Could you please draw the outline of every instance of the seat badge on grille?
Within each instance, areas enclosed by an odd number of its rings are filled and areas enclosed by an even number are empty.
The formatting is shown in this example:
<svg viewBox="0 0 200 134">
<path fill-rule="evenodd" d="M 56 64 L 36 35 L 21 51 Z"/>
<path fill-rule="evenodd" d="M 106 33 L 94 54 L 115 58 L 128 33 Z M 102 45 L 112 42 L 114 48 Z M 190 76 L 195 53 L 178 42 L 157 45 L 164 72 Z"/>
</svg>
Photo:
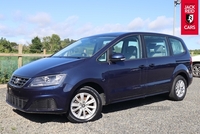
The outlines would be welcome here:
<svg viewBox="0 0 200 134">
<path fill-rule="evenodd" d="M 14 82 L 14 84 L 15 84 L 19 83 L 20 79 L 21 78 L 16 78 Z"/>
</svg>

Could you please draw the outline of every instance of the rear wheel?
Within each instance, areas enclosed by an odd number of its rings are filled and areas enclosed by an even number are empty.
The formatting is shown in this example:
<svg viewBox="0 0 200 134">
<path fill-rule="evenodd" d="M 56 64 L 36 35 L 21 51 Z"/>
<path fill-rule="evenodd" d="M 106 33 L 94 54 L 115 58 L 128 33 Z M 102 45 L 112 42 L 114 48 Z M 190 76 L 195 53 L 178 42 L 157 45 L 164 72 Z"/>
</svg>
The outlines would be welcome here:
<svg viewBox="0 0 200 134">
<path fill-rule="evenodd" d="M 186 94 L 187 88 L 187 84 L 185 78 L 179 75 L 174 79 L 173 83 L 172 88 L 170 92 L 169 97 L 173 100 L 178 101 L 183 100 Z"/>
<path fill-rule="evenodd" d="M 102 105 L 100 97 L 98 92 L 92 88 L 87 86 L 88 87 L 84 87 L 77 91 L 77 92 L 74 96 L 71 101 L 69 110 L 68 119 L 72 122 L 80 123 L 83 122 L 91 121 L 96 119 L 100 116 L 102 108 Z"/>
<path fill-rule="evenodd" d="M 192 69 L 194 78 L 195 77 L 200 77 L 200 64 L 193 64 Z"/>
</svg>

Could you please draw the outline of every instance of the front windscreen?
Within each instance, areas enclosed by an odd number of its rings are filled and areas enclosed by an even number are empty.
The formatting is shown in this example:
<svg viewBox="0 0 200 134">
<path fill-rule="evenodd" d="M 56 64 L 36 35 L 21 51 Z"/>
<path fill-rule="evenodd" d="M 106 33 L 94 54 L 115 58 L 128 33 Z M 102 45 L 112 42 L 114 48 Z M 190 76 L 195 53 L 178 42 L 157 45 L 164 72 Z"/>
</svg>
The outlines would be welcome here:
<svg viewBox="0 0 200 134">
<path fill-rule="evenodd" d="M 101 49 L 107 44 L 117 37 L 97 36 L 93 36 L 91 37 L 83 38 L 75 42 L 63 49 L 53 55 L 53 57 L 71 57 L 84 58 L 93 56 L 96 53 Z"/>
</svg>

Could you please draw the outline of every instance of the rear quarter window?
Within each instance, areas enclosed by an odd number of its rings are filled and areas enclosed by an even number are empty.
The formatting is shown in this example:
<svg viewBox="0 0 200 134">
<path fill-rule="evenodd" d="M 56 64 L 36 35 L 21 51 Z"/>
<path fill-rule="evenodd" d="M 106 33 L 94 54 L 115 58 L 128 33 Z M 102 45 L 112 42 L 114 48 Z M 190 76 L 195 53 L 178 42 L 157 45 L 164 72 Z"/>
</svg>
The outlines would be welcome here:
<svg viewBox="0 0 200 134">
<path fill-rule="evenodd" d="M 181 41 L 177 39 L 171 38 L 169 38 L 170 43 L 172 50 L 173 54 L 176 55 L 180 54 L 185 53 L 186 50 L 185 49 Z"/>
</svg>

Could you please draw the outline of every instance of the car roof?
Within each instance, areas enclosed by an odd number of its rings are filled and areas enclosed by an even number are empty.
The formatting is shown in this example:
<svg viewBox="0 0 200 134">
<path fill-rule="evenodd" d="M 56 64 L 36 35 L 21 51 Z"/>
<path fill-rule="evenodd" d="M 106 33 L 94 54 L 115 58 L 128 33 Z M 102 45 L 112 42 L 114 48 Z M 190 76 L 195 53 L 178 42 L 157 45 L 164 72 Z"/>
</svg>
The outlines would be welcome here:
<svg viewBox="0 0 200 134">
<path fill-rule="evenodd" d="M 123 36 L 131 34 L 138 34 L 143 35 L 143 34 L 158 35 L 169 36 L 179 38 L 179 37 L 172 35 L 162 33 L 150 32 L 111 32 L 109 33 L 104 33 L 88 36 L 88 37 L 103 36 L 115 36 L 113 37 Z"/>
</svg>

